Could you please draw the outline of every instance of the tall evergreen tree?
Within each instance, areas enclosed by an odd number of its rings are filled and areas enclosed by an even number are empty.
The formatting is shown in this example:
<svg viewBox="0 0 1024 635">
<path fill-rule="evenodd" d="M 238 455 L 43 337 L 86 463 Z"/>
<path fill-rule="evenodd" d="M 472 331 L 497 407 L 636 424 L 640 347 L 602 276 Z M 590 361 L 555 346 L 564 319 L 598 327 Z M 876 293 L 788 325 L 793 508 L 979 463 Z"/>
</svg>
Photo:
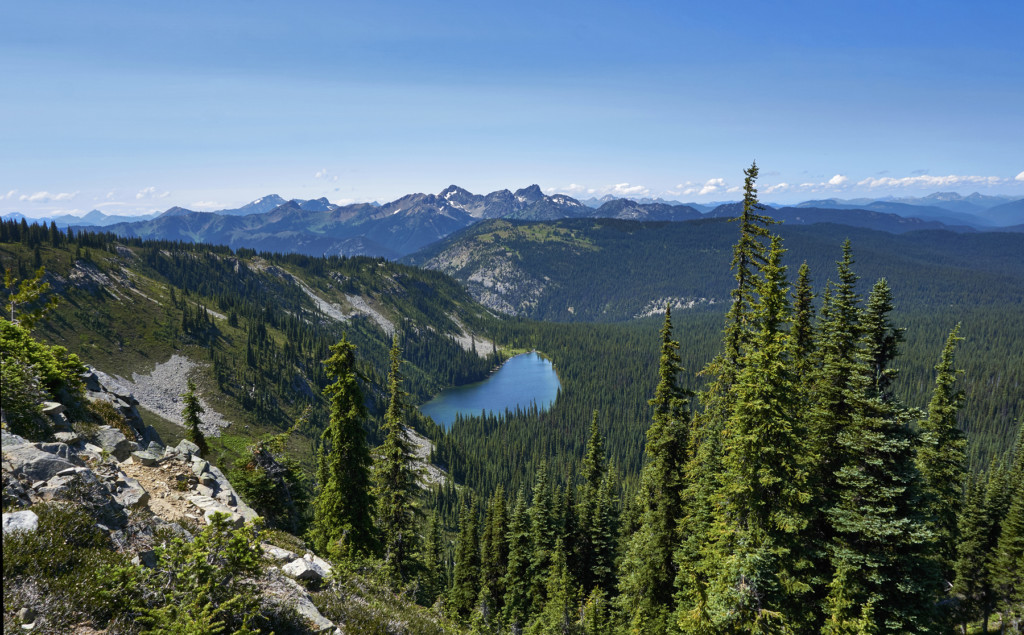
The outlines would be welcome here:
<svg viewBox="0 0 1024 635">
<path fill-rule="evenodd" d="M 671 311 L 666 306 L 666 316 L 661 332 L 661 357 L 659 365 L 659 382 L 650 403 L 653 407 L 652 424 L 648 430 L 645 457 L 637 499 L 639 526 L 629 541 L 620 570 L 618 606 L 633 632 L 666 633 L 670 627 L 670 616 L 674 608 L 672 596 L 677 572 L 674 557 L 678 524 L 683 516 L 682 494 L 685 484 L 689 427 L 689 416 L 686 395 L 678 383 L 681 368 L 677 342 L 672 341 Z"/>
<path fill-rule="evenodd" d="M 578 560 L 578 580 L 584 589 L 600 587 L 607 595 L 612 589 L 614 569 L 615 541 L 614 510 L 611 506 L 609 489 L 612 485 L 606 462 L 603 438 L 597 425 L 597 411 L 591 421 L 590 434 L 582 467 L 582 478 L 577 515 L 579 523 Z"/>
<path fill-rule="evenodd" d="M 957 545 L 959 541 L 958 519 L 966 475 L 966 439 L 957 426 L 957 417 L 964 395 L 954 386 L 958 372 L 954 365 L 954 355 L 957 342 L 961 341 L 958 324 L 950 333 L 937 365 L 935 386 L 926 417 L 919 424 L 921 442 L 917 452 L 917 467 L 922 476 L 936 547 L 936 556 L 947 590 L 953 583 L 953 568 L 957 559 Z"/>
<path fill-rule="evenodd" d="M 464 619 L 468 617 L 473 610 L 478 594 L 480 574 L 479 514 L 471 493 L 464 496 L 459 518 L 459 533 L 455 548 L 455 560 L 453 574 L 453 583 L 448 595 L 448 606 L 453 614 Z"/>
<path fill-rule="evenodd" d="M 546 462 L 542 462 L 535 476 L 532 502 L 530 506 L 531 536 L 531 544 L 532 552 L 530 558 L 529 576 L 531 580 L 530 603 L 536 609 L 543 606 L 546 598 L 546 586 L 547 574 L 555 546 L 560 534 L 560 529 L 556 512 L 555 492 L 550 481 Z"/>
<path fill-rule="evenodd" d="M 183 423 L 186 430 L 186 438 L 198 447 L 200 456 L 205 457 L 209 455 L 209 446 L 200 427 L 200 415 L 205 412 L 196 394 L 196 387 L 192 379 L 187 379 L 187 391 L 182 395 L 184 404 L 182 412 Z"/>
<path fill-rule="evenodd" d="M 1007 511 L 1000 524 L 999 538 L 991 562 L 991 576 L 998 608 L 1002 617 L 1001 621 L 1004 631 L 1009 627 L 1016 633 L 1024 632 L 1024 423 L 1018 433 L 1013 462 L 1007 485 L 1007 496 L 1010 502 Z"/>
<path fill-rule="evenodd" d="M 814 296 L 808 266 L 805 261 L 798 270 L 798 278 L 793 294 L 793 316 L 791 329 L 792 349 L 792 355 L 797 376 L 805 379 L 813 366 L 814 344 L 814 323 L 815 311 L 813 302 Z"/>
<path fill-rule="evenodd" d="M 366 417 L 362 393 L 359 387 L 355 363 L 354 347 L 344 336 L 340 342 L 330 347 L 331 356 L 325 361 L 326 374 L 335 381 L 325 388 L 324 394 L 330 401 L 330 417 L 328 427 L 323 431 L 317 457 L 316 477 L 319 491 L 314 504 L 314 519 L 310 529 L 310 541 L 317 551 L 335 558 L 340 558 L 359 553 L 370 553 L 375 546 L 372 518 L 373 500 L 370 493 L 370 467 L 372 461 L 362 423 Z"/>
<path fill-rule="evenodd" d="M 515 506 L 509 520 L 508 533 L 508 561 L 504 582 L 505 592 L 503 615 L 503 622 L 513 629 L 520 629 L 526 624 L 531 612 L 530 596 L 531 592 L 530 563 L 532 552 L 530 520 L 524 494 L 521 490 L 517 497 Z"/>
<path fill-rule="evenodd" d="M 723 432 L 723 470 L 720 487 L 715 497 L 717 516 L 714 558 L 719 571 L 708 593 L 713 618 L 727 632 L 764 633 L 798 629 L 811 623 L 803 599 L 810 589 L 807 579 L 809 566 L 801 540 L 806 524 L 808 494 L 802 444 L 806 435 L 802 422 L 796 416 L 798 395 L 790 368 L 791 342 L 787 329 L 790 314 L 780 238 L 775 236 L 763 267 L 758 296 L 750 320 L 756 330 L 744 354 L 735 386 L 735 404 Z"/>
<path fill-rule="evenodd" d="M 967 632 L 967 623 L 985 618 L 987 632 L 987 611 L 991 611 L 993 593 L 989 571 L 992 552 L 989 537 L 991 533 L 991 518 L 986 505 L 987 474 L 981 473 L 970 479 L 958 521 L 958 541 L 956 545 L 957 555 L 954 567 L 955 577 L 951 595 L 957 599 L 956 618 L 960 622 L 963 634 Z"/>
<path fill-rule="evenodd" d="M 567 567 L 566 550 L 562 540 L 558 538 L 552 553 L 551 564 L 545 577 L 546 597 L 544 604 L 536 618 L 523 633 L 527 635 L 574 635 L 581 631 L 580 625 L 577 624 L 578 590 Z"/>
<path fill-rule="evenodd" d="M 915 437 L 908 426 L 913 413 L 901 405 L 886 388 L 894 375 L 887 363 L 896 357 L 897 338 L 887 318 L 888 308 L 883 296 L 888 287 L 877 287 L 868 302 L 872 309 L 866 312 L 862 342 L 843 402 L 851 407 L 849 421 L 837 431 L 836 440 L 841 461 L 835 472 L 836 502 L 826 511 L 833 535 L 830 550 L 834 573 L 827 603 L 833 610 L 832 618 L 842 624 L 863 617 L 862 607 L 871 606 L 874 625 L 880 632 L 903 633 L 928 633 L 934 629 L 933 603 L 937 594 L 937 573 L 929 556 L 932 538 L 923 504 L 920 477 L 914 464 Z M 839 596 L 852 600 L 851 614 L 836 613 Z"/>
<path fill-rule="evenodd" d="M 444 543 L 445 539 L 439 511 L 435 510 L 432 515 L 424 547 L 424 573 L 420 586 L 420 599 L 426 605 L 431 605 L 444 592 L 447 580 L 445 548 Z"/>
<path fill-rule="evenodd" d="M 492 496 L 488 505 L 481 544 L 480 589 L 480 596 L 477 602 L 481 609 L 486 624 L 495 622 L 503 607 L 505 591 L 504 582 L 508 559 L 508 521 L 503 488 L 499 485 Z"/>
<path fill-rule="evenodd" d="M 404 431 L 406 409 L 401 368 L 402 358 L 396 334 L 389 356 L 390 367 L 388 379 L 389 403 L 384 416 L 383 429 L 385 440 L 378 450 L 379 461 L 374 470 L 374 497 L 376 501 L 376 522 L 383 551 L 384 567 L 390 577 L 397 581 L 408 581 L 415 568 L 414 555 L 417 551 L 418 538 L 415 528 L 413 501 L 416 485 Z"/>
</svg>

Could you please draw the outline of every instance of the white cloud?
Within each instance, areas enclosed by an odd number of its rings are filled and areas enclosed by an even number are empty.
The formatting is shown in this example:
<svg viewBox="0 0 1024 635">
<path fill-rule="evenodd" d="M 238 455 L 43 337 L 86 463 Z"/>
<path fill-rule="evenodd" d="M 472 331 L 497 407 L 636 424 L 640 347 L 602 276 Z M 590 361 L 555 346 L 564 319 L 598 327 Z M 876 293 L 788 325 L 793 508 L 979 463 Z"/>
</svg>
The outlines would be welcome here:
<svg viewBox="0 0 1024 635">
<path fill-rule="evenodd" d="M 1024 181 L 1024 171 L 1021 171 L 1014 179 L 1014 180 L 1019 181 Z"/>
<path fill-rule="evenodd" d="M 320 179 L 326 177 L 328 173 L 326 169 L 327 168 L 316 171 L 314 175 L 314 178 Z"/>
<path fill-rule="evenodd" d="M 0 200 L 13 199 L 17 192 L 17 190 L 13 189 L 9 191 L 8 191 L 6 195 L 0 197 Z"/>
<path fill-rule="evenodd" d="M 728 193 L 736 193 L 740 192 L 742 188 L 739 186 L 736 186 L 729 188 L 725 191 Z"/>
<path fill-rule="evenodd" d="M 610 193 L 615 195 L 624 196 L 646 195 L 650 193 L 647 187 L 640 185 L 631 185 L 628 183 L 620 183 L 613 186 Z"/>
<path fill-rule="evenodd" d="M 765 194 L 771 194 L 777 192 L 783 192 L 787 191 L 791 186 L 787 183 L 783 182 L 778 184 L 767 187 L 764 191 Z"/>
<path fill-rule="evenodd" d="M 705 195 L 714 193 L 726 187 L 725 179 L 721 178 L 713 178 L 706 181 L 702 188 L 699 190 L 698 195 Z"/>
<path fill-rule="evenodd" d="M 46 191 L 40 191 L 30 195 L 26 194 L 19 197 L 19 201 L 36 202 L 63 201 L 72 199 L 78 195 L 78 191 L 70 193 L 60 193 L 52 194 Z M 6 196 L 13 196 L 14 190 L 13 190 Z"/>
<path fill-rule="evenodd" d="M 964 185 L 976 185 L 993 186 L 1007 183 L 1009 179 L 993 176 L 953 175 L 939 176 L 920 175 L 900 178 L 886 177 L 876 178 L 870 177 L 857 182 L 858 186 L 873 188 L 886 187 L 896 188 L 901 187 L 950 187 Z"/>
<path fill-rule="evenodd" d="M 834 186 L 840 186 L 846 183 L 849 179 L 845 175 L 837 174 L 830 179 L 829 178 L 828 184 Z"/>
</svg>

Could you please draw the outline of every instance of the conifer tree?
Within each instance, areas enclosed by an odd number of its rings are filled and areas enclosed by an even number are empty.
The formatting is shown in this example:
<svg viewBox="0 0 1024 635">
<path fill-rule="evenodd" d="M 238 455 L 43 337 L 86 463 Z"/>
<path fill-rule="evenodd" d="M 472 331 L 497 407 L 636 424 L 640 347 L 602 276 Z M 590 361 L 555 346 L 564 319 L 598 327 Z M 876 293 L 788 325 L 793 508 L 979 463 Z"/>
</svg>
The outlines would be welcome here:
<svg viewBox="0 0 1024 635">
<path fill-rule="evenodd" d="M 731 632 L 780 632 L 811 623 L 803 599 L 811 588 L 806 578 L 809 567 L 801 540 L 806 524 L 806 506 L 809 498 L 802 444 L 806 435 L 802 422 L 796 416 L 798 395 L 789 366 L 791 341 L 786 328 L 790 314 L 780 238 L 775 236 L 763 267 L 758 296 L 750 318 L 756 330 L 743 354 L 740 372 L 734 387 L 735 404 L 723 432 L 723 471 L 715 498 L 717 515 L 714 560 L 719 571 L 709 590 L 709 603 L 719 628 Z"/>
<path fill-rule="evenodd" d="M 614 558 L 614 528 L 610 526 L 604 499 L 607 470 L 602 437 L 597 424 L 597 413 L 595 410 L 591 424 L 589 437 L 582 466 L 582 482 L 577 510 L 579 526 L 579 538 L 577 546 L 578 567 L 577 576 L 582 587 L 587 590 L 599 586 L 607 591 Z"/>
<path fill-rule="evenodd" d="M 424 555 L 423 560 L 424 572 L 420 586 L 420 598 L 425 605 L 431 605 L 444 592 L 446 582 L 444 536 L 439 512 L 435 510 L 432 514 L 424 547 Z"/>
<path fill-rule="evenodd" d="M 503 615 L 502 621 L 513 629 L 520 629 L 526 624 L 531 612 L 530 595 L 531 591 L 530 564 L 532 553 L 530 520 L 524 495 L 521 490 L 517 497 L 515 506 L 509 520 L 508 533 L 508 563 L 504 581 L 505 593 Z"/>
<path fill-rule="evenodd" d="M 842 624 L 863 616 L 860 607 L 871 606 L 875 627 L 886 632 L 925 633 L 934 630 L 933 606 L 937 591 L 938 574 L 928 556 L 932 539 L 923 505 L 920 477 L 914 464 L 915 437 L 908 427 L 913 413 L 904 407 L 886 389 L 894 374 L 886 363 L 896 357 L 894 329 L 889 325 L 882 290 L 877 288 L 868 305 L 875 308 L 867 312 L 861 350 L 854 353 L 858 363 L 854 366 L 843 401 L 850 408 L 848 421 L 837 431 L 836 440 L 840 462 L 835 472 L 835 503 L 826 511 L 832 533 L 830 551 L 834 574 L 826 605 L 833 609 L 833 618 Z M 850 599 L 855 612 L 837 613 L 837 595 Z"/>
<path fill-rule="evenodd" d="M 532 552 L 530 557 L 529 576 L 531 580 L 530 603 L 536 609 L 543 606 L 546 598 L 546 580 L 554 548 L 560 534 L 555 502 L 546 462 L 542 462 L 536 473 L 533 491 L 533 499 L 530 507 L 531 535 L 531 544 Z"/>
<path fill-rule="evenodd" d="M 769 237 L 768 226 L 777 222 L 769 216 L 759 213 L 765 210 L 765 206 L 758 201 L 756 183 L 759 171 L 755 161 L 750 168 L 745 171 L 743 208 L 740 216 L 733 220 L 738 221 L 740 225 L 740 237 L 733 249 L 733 257 L 730 266 L 736 280 L 736 285 L 731 294 L 733 300 L 726 318 L 727 326 L 724 343 L 725 347 L 724 357 L 727 364 L 735 364 L 741 355 L 741 348 L 745 342 L 745 337 L 748 331 L 747 319 L 754 300 L 754 290 L 760 266 L 764 263 L 767 253 L 763 240 Z"/>
<path fill-rule="evenodd" d="M 689 422 L 686 394 L 677 384 L 681 369 L 677 343 L 672 340 L 671 312 L 666 306 L 666 317 L 661 333 L 661 357 L 659 365 L 659 380 L 654 397 L 649 402 L 653 407 L 652 426 L 648 429 L 644 465 L 637 499 L 639 527 L 629 540 L 620 570 L 618 603 L 620 611 L 632 630 L 639 632 L 659 633 L 668 631 L 674 604 L 672 598 L 677 571 L 675 563 L 676 531 L 683 514 L 682 498 L 687 457 Z"/>
<path fill-rule="evenodd" d="M 200 415 L 205 412 L 199 401 L 193 380 L 187 379 L 187 391 L 182 396 L 184 404 L 182 412 L 183 423 L 186 429 L 186 438 L 198 447 L 200 456 L 205 457 L 209 456 L 209 447 L 200 426 Z"/>
<path fill-rule="evenodd" d="M 378 450 L 379 461 L 374 470 L 374 497 L 376 501 L 376 522 L 383 551 L 384 566 L 388 575 L 395 581 L 408 581 L 415 567 L 414 556 L 417 550 L 418 537 L 415 530 L 413 499 L 415 488 L 415 476 L 412 472 L 404 428 L 406 414 L 404 398 L 406 394 L 402 387 L 401 354 L 396 334 L 389 356 L 390 366 L 388 381 L 389 403 L 384 416 L 383 429 L 385 440 Z"/>
<path fill-rule="evenodd" d="M 463 499 L 459 520 L 459 534 L 455 548 L 455 560 L 453 574 L 453 583 L 448 595 L 448 606 L 453 614 L 464 619 L 468 617 L 473 610 L 478 594 L 479 583 L 481 578 L 480 571 L 479 514 L 471 494 L 466 494 Z"/>
<path fill-rule="evenodd" d="M 953 568 L 956 561 L 959 536 L 957 524 L 960 507 L 964 494 L 964 484 L 966 473 L 966 439 L 957 426 L 957 416 L 964 397 L 954 386 L 958 372 L 954 365 L 954 354 L 957 342 L 963 340 L 958 335 L 959 323 L 950 333 L 937 365 L 935 386 L 926 417 L 919 423 L 920 443 L 917 453 L 917 467 L 922 476 L 936 547 L 936 558 L 947 587 L 953 583 Z"/>
<path fill-rule="evenodd" d="M 1016 633 L 1024 632 L 1024 424 L 1018 433 L 1013 462 L 1007 485 L 1008 509 L 1000 524 L 999 538 L 991 562 L 991 575 L 998 609 L 1001 614 L 1004 631 L 1008 626 Z"/>
<path fill-rule="evenodd" d="M 318 552 L 336 558 L 371 552 L 375 545 L 372 518 L 373 500 L 370 493 L 370 467 L 372 461 L 362 424 L 366 416 L 355 367 L 354 347 L 344 336 L 340 342 L 330 347 L 331 356 L 325 361 L 326 374 L 335 381 L 325 388 L 324 394 L 330 401 L 330 418 L 327 428 L 323 431 L 318 451 L 316 476 L 319 492 L 313 505 L 314 519 L 310 529 L 310 541 Z"/>
<path fill-rule="evenodd" d="M 991 519 L 986 504 L 987 474 L 981 473 L 970 479 L 958 519 L 958 541 L 956 545 L 957 555 L 954 567 L 956 577 L 950 594 L 958 600 L 956 617 L 961 624 L 961 630 L 966 634 L 968 622 L 982 619 L 987 607 L 991 607 L 993 591 L 989 574 L 989 565 L 992 554 L 989 542 Z"/>
<path fill-rule="evenodd" d="M 565 548 L 562 539 L 558 538 L 552 553 L 551 564 L 545 577 L 546 583 L 545 603 L 533 623 L 523 632 L 527 635 L 546 635 L 550 634 L 573 635 L 579 633 L 581 629 L 577 621 L 578 592 L 567 565 Z"/>
<path fill-rule="evenodd" d="M 793 294 L 793 318 L 790 332 L 792 341 L 792 355 L 797 376 L 805 378 L 813 366 L 814 346 L 814 330 L 813 326 L 815 313 L 813 302 L 814 296 L 810 278 L 808 265 L 805 261 L 799 268 L 797 281 Z"/>
<path fill-rule="evenodd" d="M 499 485 L 492 496 L 487 508 L 483 533 L 481 541 L 480 596 L 477 603 L 481 608 L 486 624 L 492 623 L 502 610 L 505 592 L 504 582 L 508 559 L 508 522 L 503 488 Z"/>
</svg>

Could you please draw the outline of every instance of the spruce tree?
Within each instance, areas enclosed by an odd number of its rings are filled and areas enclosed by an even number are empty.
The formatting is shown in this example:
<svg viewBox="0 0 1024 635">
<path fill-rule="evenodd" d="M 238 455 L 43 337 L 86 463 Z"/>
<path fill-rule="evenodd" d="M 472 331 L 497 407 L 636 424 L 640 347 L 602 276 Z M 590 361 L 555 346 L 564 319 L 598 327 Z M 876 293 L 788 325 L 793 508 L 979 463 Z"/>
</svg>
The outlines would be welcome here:
<svg viewBox="0 0 1024 635">
<path fill-rule="evenodd" d="M 546 598 L 546 580 L 554 548 L 560 534 L 556 508 L 555 493 L 550 482 L 547 465 L 543 460 L 535 475 L 532 500 L 529 512 L 531 528 L 531 543 L 532 552 L 530 556 L 529 577 L 531 581 L 530 602 L 535 609 L 543 606 Z"/>
<path fill-rule="evenodd" d="M 390 367 L 388 378 L 389 403 L 384 416 L 383 429 L 385 440 L 377 451 L 379 458 L 374 470 L 374 497 L 376 501 L 376 522 L 382 548 L 385 571 L 394 581 L 408 581 L 415 568 L 414 555 L 417 551 L 418 537 L 415 528 L 413 501 L 416 486 L 415 477 L 410 465 L 410 458 L 404 428 L 406 414 L 404 398 L 406 394 L 402 387 L 403 377 L 401 373 L 401 353 L 396 335 L 389 355 Z"/>
<path fill-rule="evenodd" d="M 209 447 L 200 426 L 200 415 L 205 412 L 196 394 L 196 387 L 192 379 L 187 379 L 187 391 L 182 395 L 184 404 L 182 412 L 183 423 L 186 429 L 186 438 L 198 447 L 200 456 L 205 457 L 209 456 Z"/>
<path fill-rule="evenodd" d="M 490 499 L 486 512 L 483 534 L 481 541 L 480 596 L 477 603 L 482 610 L 485 623 L 490 624 L 495 622 L 503 607 L 505 591 L 504 583 L 508 559 L 508 521 L 503 487 L 499 485 Z"/>
<path fill-rule="evenodd" d="M 559 537 L 552 552 L 550 568 L 545 577 L 546 597 L 543 607 L 535 619 L 524 632 L 527 635 L 571 635 L 579 633 L 582 629 L 577 622 L 578 590 L 567 567 L 566 552 L 562 539 Z"/>
<path fill-rule="evenodd" d="M 677 574 L 675 555 L 678 525 L 683 516 L 683 495 L 687 457 L 689 422 L 686 394 L 677 383 L 681 369 L 677 342 L 672 341 L 671 311 L 666 306 L 666 316 L 661 332 L 661 357 L 659 365 L 659 382 L 650 403 L 653 407 L 652 424 L 648 430 L 644 465 L 640 479 L 640 489 L 636 500 L 639 524 L 636 531 L 629 540 L 620 570 L 618 607 L 633 631 L 652 633 L 667 632 L 674 607 L 673 590 Z"/>
<path fill-rule="evenodd" d="M 375 546 L 372 518 L 373 500 L 370 493 L 370 467 L 372 462 L 363 427 L 366 416 L 355 367 L 354 346 L 344 336 L 339 343 L 330 347 L 331 356 L 325 361 L 325 372 L 335 381 L 325 388 L 324 394 L 330 401 L 330 418 L 327 428 L 323 431 L 317 457 L 316 479 L 319 491 L 313 505 L 314 519 L 309 532 L 310 542 L 318 552 L 337 559 L 356 554 L 372 552 Z"/>
<path fill-rule="evenodd" d="M 513 629 L 521 629 L 529 619 L 532 605 L 530 599 L 531 589 L 530 566 L 532 552 L 530 520 L 524 494 L 521 490 L 517 497 L 515 506 L 509 520 L 507 537 L 508 541 L 508 552 L 507 567 L 504 582 L 505 591 L 503 615 L 502 621 Z"/>
<path fill-rule="evenodd" d="M 954 565 L 955 577 L 951 594 L 957 601 L 955 616 L 962 626 L 962 632 L 967 633 L 967 623 L 981 619 L 992 602 L 992 590 L 989 568 L 992 552 L 989 543 L 991 518 L 986 507 L 987 474 L 982 473 L 973 476 L 969 482 L 958 520 L 958 541 L 956 545 L 957 557 Z"/>
<path fill-rule="evenodd" d="M 1000 524 L 999 537 L 991 562 L 991 576 L 998 609 L 1001 614 L 1003 629 L 1012 628 L 1011 632 L 1024 633 L 1024 425 L 1022 425 L 1017 438 L 1012 467 L 1007 484 L 1007 495 L 1009 506 Z"/>
<path fill-rule="evenodd" d="M 874 625 L 880 632 L 927 633 L 935 628 L 933 611 L 938 575 L 929 556 L 932 538 L 924 508 L 921 479 L 914 464 L 916 439 L 908 424 L 914 414 L 897 401 L 886 388 L 894 375 L 887 362 L 896 358 L 898 338 L 888 321 L 884 289 L 875 287 L 863 323 L 863 335 L 843 402 L 850 408 L 849 417 L 835 435 L 840 461 L 834 473 L 835 503 L 826 511 L 832 534 L 830 551 L 834 574 L 826 605 L 833 609 L 832 618 L 841 623 L 864 617 L 861 608 L 871 605 Z M 839 596 L 852 600 L 852 608 L 845 615 L 836 611 Z"/>
<path fill-rule="evenodd" d="M 715 499 L 717 516 L 714 558 L 718 571 L 709 591 L 708 603 L 719 628 L 731 632 L 779 632 L 809 625 L 804 598 L 811 588 L 807 579 L 809 566 L 802 544 L 810 495 L 807 490 L 805 461 L 802 444 L 807 433 L 797 415 L 798 395 L 791 369 L 791 341 L 787 330 L 790 314 L 780 238 L 775 236 L 762 270 L 763 279 L 758 282 L 758 297 L 750 317 L 755 330 L 748 347 L 744 348 L 740 372 L 733 390 L 736 396 L 732 414 L 723 430 L 723 470 Z"/>
<path fill-rule="evenodd" d="M 478 594 L 480 573 L 479 514 L 471 493 L 464 496 L 459 518 L 459 533 L 455 548 L 455 560 L 453 574 L 453 583 L 448 595 L 448 607 L 452 614 L 463 619 L 467 618 L 473 610 Z"/>
<path fill-rule="evenodd" d="M 577 512 L 579 527 L 579 538 L 577 546 L 578 562 L 577 577 L 582 587 L 589 590 L 597 586 L 609 593 L 614 562 L 614 529 L 607 504 L 608 471 L 604 451 L 603 438 L 599 431 L 596 410 L 591 421 L 589 437 L 582 466 L 582 481 Z"/>
<path fill-rule="evenodd" d="M 793 317 L 790 331 L 792 342 L 792 349 L 791 353 L 797 377 L 806 378 L 813 366 L 814 346 L 814 323 L 815 311 L 813 302 L 814 296 L 810 278 L 808 265 L 805 261 L 799 268 L 797 281 L 793 294 Z"/>
<path fill-rule="evenodd" d="M 432 515 L 425 543 L 424 558 L 424 573 L 420 587 L 420 599 L 424 605 L 432 605 L 445 589 L 447 579 L 444 539 L 444 534 L 439 511 L 435 510 Z"/>
<path fill-rule="evenodd" d="M 958 336 L 959 328 L 958 324 L 950 333 L 937 365 L 935 386 L 926 417 L 919 423 L 920 443 L 917 453 L 917 467 L 922 477 L 936 546 L 935 555 L 947 587 L 953 583 L 953 568 L 957 559 L 957 547 L 959 536 L 957 523 L 961 502 L 963 498 L 966 473 L 966 439 L 957 426 L 957 417 L 964 395 L 954 386 L 958 372 L 954 365 L 954 354 L 957 343 L 963 339 Z"/>
</svg>

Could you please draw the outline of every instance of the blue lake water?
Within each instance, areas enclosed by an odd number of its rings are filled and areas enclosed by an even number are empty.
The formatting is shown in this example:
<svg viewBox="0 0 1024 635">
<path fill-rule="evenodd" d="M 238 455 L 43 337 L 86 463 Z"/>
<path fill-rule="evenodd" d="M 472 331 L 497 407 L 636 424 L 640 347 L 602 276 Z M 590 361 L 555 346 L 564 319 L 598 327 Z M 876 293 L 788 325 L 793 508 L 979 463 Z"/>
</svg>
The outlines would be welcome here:
<svg viewBox="0 0 1024 635">
<path fill-rule="evenodd" d="M 517 406 L 526 410 L 534 401 L 541 410 L 547 410 L 555 400 L 560 386 L 559 380 L 550 361 L 533 352 L 514 356 L 505 362 L 500 368 L 484 381 L 447 389 L 419 408 L 422 413 L 431 416 L 441 427 L 448 428 L 455 420 L 456 414 L 469 415 L 479 415 L 482 411 L 500 414 L 507 409 L 514 410 Z"/>
</svg>

